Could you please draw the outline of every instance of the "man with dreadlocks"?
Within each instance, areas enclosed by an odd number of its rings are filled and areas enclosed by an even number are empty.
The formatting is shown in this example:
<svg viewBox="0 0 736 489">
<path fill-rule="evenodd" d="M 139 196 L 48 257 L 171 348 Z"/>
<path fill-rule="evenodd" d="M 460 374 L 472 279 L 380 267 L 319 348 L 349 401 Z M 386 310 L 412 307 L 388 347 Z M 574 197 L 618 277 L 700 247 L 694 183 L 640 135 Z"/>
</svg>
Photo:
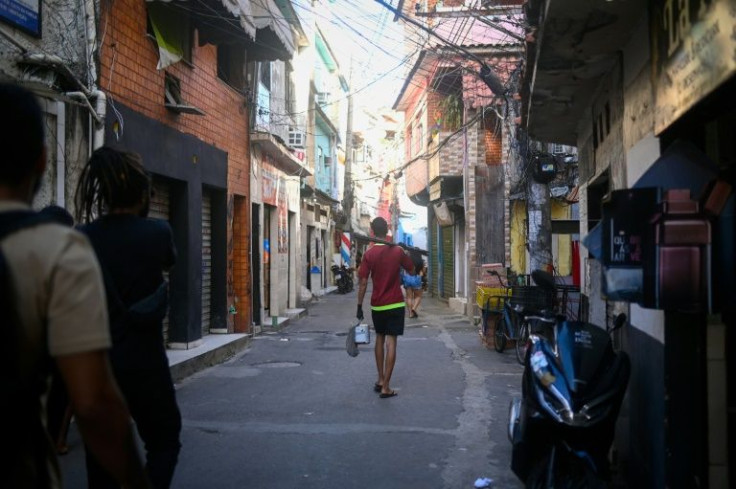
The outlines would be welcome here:
<svg viewBox="0 0 736 489">
<path fill-rule="evenodd" d="M 105 147 L 94 152 L 81 174 L 76 196 L 80 222 L 86 222 L 79 229 L 88 236 L 100 262 L 104 275 L 113 344 L 111 357 L 114 373 L 126 399 L 146 451 L 146 469 L 156 489 L 164 489 L 170 486 L 180 450 L 181 419 L 164 344 L 162 322 L 168 308 L 168 289 L 162 274 L 173 266 L 176 256 L 171 227 L 166 221 L 147 218 L 150 199 L 151 181 L 138 155 Z M 88 453 L 87 466 L 89 488 L 115 487 L 111 478 Z"/>
<path fill-rule="evenodd" d="M 38 103 L 30 92 L 17 86 L 0 83 L 0 145 L 3 149 L 0 159 L 0 279 L 3 292 L 0 296 L 2 340 L 0 344 L 0 380 L 2 387 L 0 398 L 0 418 L 3 422 L 4 455 L 0 459 L 0 485 L 16 488 L 60 488 L 61 480 L 57 458 L 51 441 L 44 428 L 45 408 L 42 400 L 47 391 L 52 359 L 66 387 L 79 430 L 85 442 L 105 467 L 126 488 L 150 488 L 135 443 L 128 410 L 115 382 L 108 358 L 108 350 L 111 342 L 101 272 L 90 245 L 83 235 L 31 210 L 30 206 L 45 170 L 44 118 Z"/>
</svg>

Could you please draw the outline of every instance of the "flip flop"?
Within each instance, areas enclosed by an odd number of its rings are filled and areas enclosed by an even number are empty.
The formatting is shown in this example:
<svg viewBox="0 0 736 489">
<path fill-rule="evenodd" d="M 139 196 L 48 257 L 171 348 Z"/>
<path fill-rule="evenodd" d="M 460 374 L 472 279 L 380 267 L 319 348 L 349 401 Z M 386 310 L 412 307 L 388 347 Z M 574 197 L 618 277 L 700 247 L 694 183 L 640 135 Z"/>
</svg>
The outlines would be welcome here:
<svg viewBox="0 0 736 489">
<path fill-rule="evenodd" d="M 383 399 L 386 398 L 394 397 L 398 395 L 398 392 L 392 390 L 391 392 L 387 393 L 381 393 L 379 397 Z"/>
<path fill-rule="evenodd" d="M 373 388 L 374 392 L 380 393 L 382 390 L 382 385 L 375 383 Z"/>
</svg>

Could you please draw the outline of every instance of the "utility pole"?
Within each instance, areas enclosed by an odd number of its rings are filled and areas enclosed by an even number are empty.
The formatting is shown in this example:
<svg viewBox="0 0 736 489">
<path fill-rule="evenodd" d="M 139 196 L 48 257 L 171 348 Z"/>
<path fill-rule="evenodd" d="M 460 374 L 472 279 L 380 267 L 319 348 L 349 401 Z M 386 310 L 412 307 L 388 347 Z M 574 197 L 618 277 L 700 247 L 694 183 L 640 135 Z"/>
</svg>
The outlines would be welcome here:
<svg viewBox="0 0 736 489">
<path fill-rule="evenodd" d="M 352 170 L 352 155 L 353 143 L 352 139 L 353 109 L 353 95 L 349 90 L 347 102 L 348 102 L 346 128 L 346 150 L 344 184 L 344 190 L 342 207 L 347 216 L 346 224 L 343 227 L 344 231 L 352 232 L 353 193 Z M 351 56 L 348 84 L 350 90 L 352 87 L 352 78 L 353 64 Z"/>
</svg>

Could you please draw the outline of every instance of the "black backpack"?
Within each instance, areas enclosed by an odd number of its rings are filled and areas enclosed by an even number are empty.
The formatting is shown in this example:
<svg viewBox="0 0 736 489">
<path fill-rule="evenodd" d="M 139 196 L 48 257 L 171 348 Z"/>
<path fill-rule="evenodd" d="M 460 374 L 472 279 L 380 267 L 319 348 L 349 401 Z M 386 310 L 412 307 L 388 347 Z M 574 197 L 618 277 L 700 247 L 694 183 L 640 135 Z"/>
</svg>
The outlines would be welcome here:
<svg viewBox="0 0 736 489">
<path fill-rule="evenodd" d="M 15 288 L 12 283 L 9 264 L 4 253 L 0 247 L 0 309 L 3 338 L 0 344 L 0 418 L 6 421 L 4 437 L 10 447 L 15 446 L 13 441 L 33 436 L 40 436 L 40 430 L 45 430 L 38 415 L 39 396 L 45 385 L 45 376 L 50 370 L 50 358 L 47 362 L 47 366 L 40 372 L 37 384 L 29 387 L 20 383 L 19 360 L 19 342 L 24 333 L 19 321 Z M 9 235 L 20 230 L 46 223 L 55 222 L 53 217 L 28 210 L 0 212 L 0 243 Z M 10 459 L 4 460 L 3 465 L 8 462 L 9 476 L 12 482 L 14 464 L 19 463 L 16 459 L 21 455 L 11 450 Z M 45 467 L 45 451 L 40 447 L 36 447 L 36 467 Z M 39 472 L 38 476 L 45 480 L 46 472 Z"/>
</svg>

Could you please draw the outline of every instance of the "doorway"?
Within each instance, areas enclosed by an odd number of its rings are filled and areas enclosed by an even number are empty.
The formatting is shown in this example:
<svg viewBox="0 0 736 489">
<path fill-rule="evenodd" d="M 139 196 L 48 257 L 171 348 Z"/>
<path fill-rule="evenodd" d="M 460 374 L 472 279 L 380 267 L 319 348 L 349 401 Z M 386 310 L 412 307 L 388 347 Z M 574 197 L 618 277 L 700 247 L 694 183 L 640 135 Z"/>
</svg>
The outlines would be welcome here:
<svg viewBox="0 0 736 489">
<path fill-rule="evenodd" d="M 260 242 L 259 238 L 260 234 L 260 206 L 257 204 L 252 204 L 251 227 L 251 277 L 252 285 L 251 289 L 252 297 L 252 321 L 254 325 L 261 325 L 261 263 Z"/>
</svg>

